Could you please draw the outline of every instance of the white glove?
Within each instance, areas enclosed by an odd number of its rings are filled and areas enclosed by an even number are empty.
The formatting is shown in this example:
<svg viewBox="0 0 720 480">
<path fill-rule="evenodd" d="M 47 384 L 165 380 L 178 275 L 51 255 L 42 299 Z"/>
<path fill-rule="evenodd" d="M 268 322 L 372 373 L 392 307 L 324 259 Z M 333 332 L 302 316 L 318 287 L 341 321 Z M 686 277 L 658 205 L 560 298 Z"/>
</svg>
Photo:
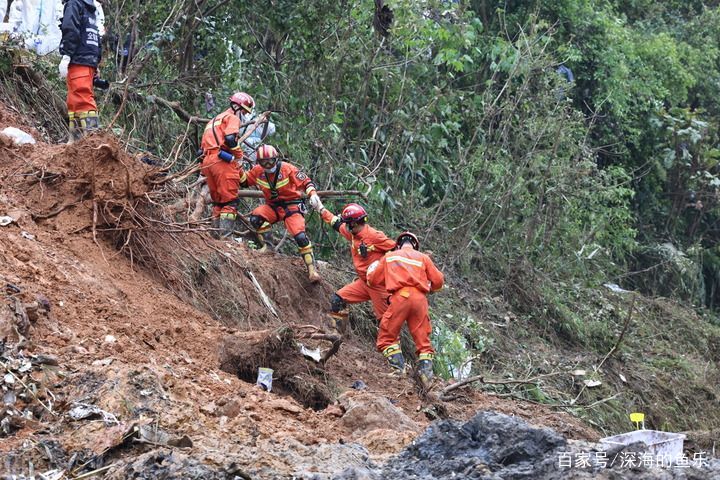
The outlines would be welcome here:
<svg viewBox="0 0 720 480">
<path fill-rule="evenodd" d="M 58 67 L 60 78 L 64 79 L 67 78 L 68 73 L 68 69 L 70 61 L 70 57 L 66 55 L 64 55 Z"/>
<path fill-rule="evenodd" d="M 376 260 L 370 264 L 367 269 L 366 274 L 368 276 L 378 267 L 380 260 Z"/>
<path fill-rule="evenodd" d="M 312 194 L 309 199 L 310 204 L 313 209 L 320 213 L 324 208 L 324 206 L 320 198 L 317 194 Z"/>
</svg>

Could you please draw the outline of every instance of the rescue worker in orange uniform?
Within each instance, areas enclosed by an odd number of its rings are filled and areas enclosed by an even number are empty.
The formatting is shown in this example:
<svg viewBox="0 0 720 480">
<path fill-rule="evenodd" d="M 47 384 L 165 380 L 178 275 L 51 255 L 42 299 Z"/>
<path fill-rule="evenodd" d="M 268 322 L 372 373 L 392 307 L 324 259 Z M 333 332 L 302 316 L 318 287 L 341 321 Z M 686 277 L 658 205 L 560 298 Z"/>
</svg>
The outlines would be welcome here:
<svg viewBox="0 0 720 480">
<path fill-rule="evenodd" d="M 323 220 L 350 242 L 350 251 L 352 259 L 358 278 L 333 294 L 330 299 L 330 316 L 333 322 L 332 327 L 344 333 L 348 325 L 348 317 L 347 304 L 361 303 L 370 300 L 376 318 L 380 321 L 387 308 L 387 292 L 383 286 L 372 287 L 368 285 L 366 275 L 368 267 L 374 262 L 379 260 L 389 251 L 393 250 L 396 245 L 395 241 L 389 238 L 382 232 L 371 227 L 367 224 L 368 216 L 366 210 L 355 202 L 346 206 L 339 217 L 334 215 L 330 211 L 323 207 L 320 213 Z"/>
<path fill-rule="evenodd" d="M 262 191 L 266 203 L 254 209 L 249 218 L 250 223 L 256 230 L 259 250 L 264 251 L 266 247 L 263 235 L 270 231 L 272 224 L 283 220 L 287 230 L 293 237 L 298 247 L 298 251 L 307 266 L 310 283 L 316 283 L 322 280 L 315 266 L 312 245 L 305 231 L 305 212 L 304 194 L 308 197 L 312 207 L 319 212 L 322 208 L 322 204 L 311 179 L 291 163 L 280 161 L 277 149 L 270 145 L 261 145 L 256 151 L 257 164 L 246 173 L 240 168 L 240 183 L 243 187 L 256 186 Z"/>
<path fill-rule="evenodd" d="M 242 169 L 241 165 L 243 154 L 242 145 L 238 142 L 240 135 L 241 119 L 254 109 L 254 99 L 245 92 L 236 92 L 230 98 L 230 108 L 219 114 L 210 121 L 205 128 L 200 145 L 204 155 L 201 167 L 201 174 L 205 176 L 213 204 L 212 215 L 214 228 L 220 230 L 220 236 L 227 236 L 232 233 L 237 216 L 238 194 Z"/>
<path fill-rule="evenodd" d="M 64 0 L 63 14 L 61 25 L 62 38 L 59 48 L 62 58 L 58 67 L 61 78 L 66 79 L 67 87 L 67 104 L 70 134 L 70 141 L 77 140 L 86 132 L 99 129 L 99 118 L 93 90 L 93 84 L 101 57 L 100 35 L 98 30 L 96 14 L 96 7 L 93 0 Z"/>
<path fill-rule="evenodd" d="M 387 359 L 390 366 L 400 372 L 405 371 L 405 361 L 399 342 L 401 327 L 406 322 L 415 343 L 418 357 L 418 372 L 423 385 L 428 386 L 433 377 L 433 364 L 434 350 L 430 341 L 431 327 L 429 319 L 427 294 L 441 289 L 444 284 L 444 277 L 434 264 L 429 256 L 419 251 L 419 242 L 416 236 L 408 231 L 398 235 L 396 250 L 388 253 L 376 264 L 370 265 L 367 275 L 369 285 L 384 285 L 390 296 L 390 304 L 382 319 L 376 343 L 378 349 Z"/>
</svg>

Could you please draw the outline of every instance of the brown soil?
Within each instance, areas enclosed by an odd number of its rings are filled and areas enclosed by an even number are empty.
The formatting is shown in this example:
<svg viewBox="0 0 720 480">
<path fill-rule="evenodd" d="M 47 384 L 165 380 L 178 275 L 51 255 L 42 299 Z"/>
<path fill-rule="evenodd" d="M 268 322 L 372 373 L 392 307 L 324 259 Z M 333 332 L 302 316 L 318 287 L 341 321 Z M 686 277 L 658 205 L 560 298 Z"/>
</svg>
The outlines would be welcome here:
<svg viewBox="0 0 720 480">
<path fill-rule="evenodd" d="M 112 135 L 101 133 L 71 145 L 0 146 L 0 215 L 11 215 L 17 221 L 0 229 L 0 283 L 16 285 L 20 292 L 4 290 L 5 300 L 17 298 L 27 305 L 47 298 L 50 311 L 31 322 L 22 354 L 54 354 L 60 366 L 48 369 L 39 396 L 54 413 L 41 409 L 33 420 L 0 441 L 0 472 L 22 472 L 32 460 L 36 469 L 49 468 L 74 454 L 76 468 L 84 458 L 97 468 L 118 460 L 131 461 L 154 446 L 122 443 L 123 435 L 134 422 L 148 421 L 174 436 L 188 435 L 194 445 L 182 452 L 208 465 L 225 466 L 232 462 L 245 469 L 291 474 L 298 460 L 295 453 L 311 446 L 310 456 L 354 436 L 337 420 L 342 411 L 337 407 L 322 409 L 357 380 L 363 380 L 372 394 L 388 398 L 420 426 L 427 426 L 426 403 L 410 380 L 389 378 L 383 359 L 366 340 L 352 336 L 324 368 L 302 358 L 287 342 L 273 346 L 271 358 L 262 352 L 263 341 L 252 343 L 257 349 L 243 348 L 249 332 L 301 325 L 321 325 L 329 294 L 347 278 L 326 268 L 322 285 L 309 285 L 301 259 L 277 254 L 255 254 L 242 244 L 212 240 L 207 233 L 185 230 L 170 234 L 159 231 L 175 224 L 169 219 L 154 232 L 147 220 L 155 207 L 146 199 L 158 172 L 128 155 Z M 519 416 L 537 425 L 550 427 L 571 438 L 595 439 L 596 433 L 571 416 L 543 406 L 502 399 L 471 390 L 463 398 L 443 405 L 451 418 L 467 419 L 482 408 Z M 74 421 L 66 414 L 75 401 L 92 404 L 114 414 L 122 424 L 114 427 L 98 421 Z M 253 384 L 258 365 L 275 368 L 277 387 L 266 393 Z M 348 458 L 330 455 L 316 471 L 341 471 Z M 277 318 L 265 307 L 247 272 L 252 272 L 279 314 Z M 365 446 L 373 456 L 385 454 L 388 442 L 371 435 Z M 20 116 L 0 108 L 0 127 L 11 125 L 23 128 Z"/>
</svg>

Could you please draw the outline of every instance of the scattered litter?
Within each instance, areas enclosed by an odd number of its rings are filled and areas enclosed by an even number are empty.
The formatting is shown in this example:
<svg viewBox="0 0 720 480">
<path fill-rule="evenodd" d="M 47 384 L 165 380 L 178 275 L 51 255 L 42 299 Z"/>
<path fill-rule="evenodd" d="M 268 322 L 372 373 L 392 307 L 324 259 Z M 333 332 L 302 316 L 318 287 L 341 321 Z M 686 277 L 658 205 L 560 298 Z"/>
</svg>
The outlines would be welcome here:
<svg viewBox="0 0 720 480">
<path fill-rule="evenodd" d="M 258 376 L 256 384 L 261 386 L 265 390 L 269 392 L 272 390 L 272 381 L 273 369 L 263 367 L 259 367 L 258 372 Z"/>
<path fill-rule="evenodd" d="M 16 395 L 14 391 L 10 390 L 10 391 L 5 392 L 3 396 L 3 403 L 6 405 L 14 405 L 17 399 Z"/>
<path fill-rule="evenodd" d="M 28 232 L 23 230 L 22 232 L 21 230 L 21 236 L 24 238 L 31 240 L 35 240 L 35 236 L 32 234 L 28 233 Z"/>
<path fill-rule="evenodd" d="M 54 384 L 55 375 L 53 371 L 35 363 L 32 359 L 19 352 L 13 344 L 5 344 L 4 349 L 0 345 L 0 410 L 0 437 L 9 435 L 16 431 L 29 426 L 36 429 L 39 424 L 37 420 L 41 418 L 47 413 L 53 416 L 58 415 L 53 410 L 53 404 L 56 400 L 53 393 L 48 385 Z M 40 378 L 48 379 L 47 383 L 43 383 Z M 42 371 L 42 375 L 34 374 Z"/>
<path fill-rule="evenodd" d="M 129 427 L 125 424 L 122 424 L 115 439 L 111 442 L 108 448 L 110 449 L 123 444 L 129 439 L 137 443 L 143 443 L 160 446 L 172 446 L 182 448 L 191 448 L 193 444 L 192 440 L 186 435 L 179 437 L 172 436 L 163 430 L 159 428 L 157 422 L 150 418 L 145 418 L 132 423 Z"/>
<path fill-rule="evenodd" d="M 50 355 L 44 355 L 40 354 L 38 355 L 32 355 L 31 360 L 32 364 L 39 365 L 45 365 L 58 366 L 59 364 L 57 357 Z M 20 372 L 24 371 L 22 366 Z"/>
<path fill-rule="evenodd" d="M 24 361 L 20 366 L 18 369 L 18 372 L 23 373 L 24 373 L 32 369 L 32 363 L 28 361 Z"/>
<path fill-rule="evenodd" d="M 40 479 L 43 480 L 61 480 L 64 478 L 65 474 L 65 470 L 53 469 L 55 470 L 51 470 L 44 473 L 39 474 Z"/>
<path fill-rule="evenodd" d="M 309 349 L 300 343 L 300 351 L 302 355 L 315 361 L 319 363 L 322 358 L 322 355 L 319 347 L 313 350 Z"/>
<path fill-rule="evenodd" d="M 3 129 L 0 133 L 11 139 L 15 145 L 34 144 L 36 143 L 35 139 L 29 134 L 15 127 L 8 127 Z"/>
<path fill-rule="evenodd" d="M 586 387 L 591 388 L 593 388 L 602 385 L 602 382 L 598 380 L 593 380 L 587 379 L 583 381 Z"/>
<path fill-rule="evenodd" d="M 606 283 L 602 285 L 614 292 L 619 293 L 629 293 L 630 291 L 622 288 L 618 285 L 613 283 Z"/>
<path fill-rule="evenodd" d="M 578 369 L 573 371 L 570 373 L 574 376 L 585 376 L 586 374 L 586 370 L 580 369 Z"/>
<path fill-rule="evenodd" d="M 624 382 L 627 383 L 627 379 L 626 378 L 623 374 L 619 374 L 619 378 Z"/>
<path fill-rule="evenodd" d="M 146 397 L 150 396 L 153 392 L 153 390 L 149 389 L 144 389 L 139 392 L 141 396 Z"/>
<path fill-rule="evenodd" d="M 102 359 L 93 361 L 92 364 L 94 366 L 109 366 L 114 360 L 114 358 L 110 357 L 109 357 Z"/>
<path fill-rule="evenodd" d="M 12 217 L 8 216 L 0 216 L 0 226 L 6 226 L 12 223 L 14 220 Z"/>
<path fill-rule="evenodd" d="M 68 413 L 73 420 L 92 419 L 101 417 L 106 424 L 110 424 L 113 423 L 119 425 L 120 423 L 114 414 L 105 411 L 94 405 L 82 403 L 73 403 L 74 407 Z"/>
<path fill-rule="evenodd" d="M 351 388 L 358 390 L 362 390 L 367 389 L 367 385 L 361 380 L 357 380 L 352 383 Z"/>
<path fill-rule="evenodd" d="M 108 343 L 113 343 L 117 341 L 116 337 L 115 337 L 112 335 L 106 335 L 104 339 L 105 342 Z"/>
</svg>

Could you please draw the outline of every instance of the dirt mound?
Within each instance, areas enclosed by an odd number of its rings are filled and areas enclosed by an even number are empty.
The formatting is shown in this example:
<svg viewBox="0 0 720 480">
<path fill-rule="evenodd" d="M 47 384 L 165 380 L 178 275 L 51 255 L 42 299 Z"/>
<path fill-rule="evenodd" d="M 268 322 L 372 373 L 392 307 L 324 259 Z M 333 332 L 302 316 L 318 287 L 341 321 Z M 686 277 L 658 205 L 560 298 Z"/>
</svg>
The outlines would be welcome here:
<svg viewBox="0 0 720 480">
<path fill-rule="evenodd" d="M 327 373 L 321 365 L 314 365 L 300 354 L 300 345 L 295 341 L 293 329 L 285 327 L 273 331 L 243 332 L 223 339 L 220 355 L 220 368 L 229 373 L 234 374 L 246 382 L 255 383 L 260 367 L 273 369 L 271 389 L 282 395 L 289 395 L 306 407 L 321 411 L 334 401 L 334 396 L 329 387 Z"/>
</svg>

